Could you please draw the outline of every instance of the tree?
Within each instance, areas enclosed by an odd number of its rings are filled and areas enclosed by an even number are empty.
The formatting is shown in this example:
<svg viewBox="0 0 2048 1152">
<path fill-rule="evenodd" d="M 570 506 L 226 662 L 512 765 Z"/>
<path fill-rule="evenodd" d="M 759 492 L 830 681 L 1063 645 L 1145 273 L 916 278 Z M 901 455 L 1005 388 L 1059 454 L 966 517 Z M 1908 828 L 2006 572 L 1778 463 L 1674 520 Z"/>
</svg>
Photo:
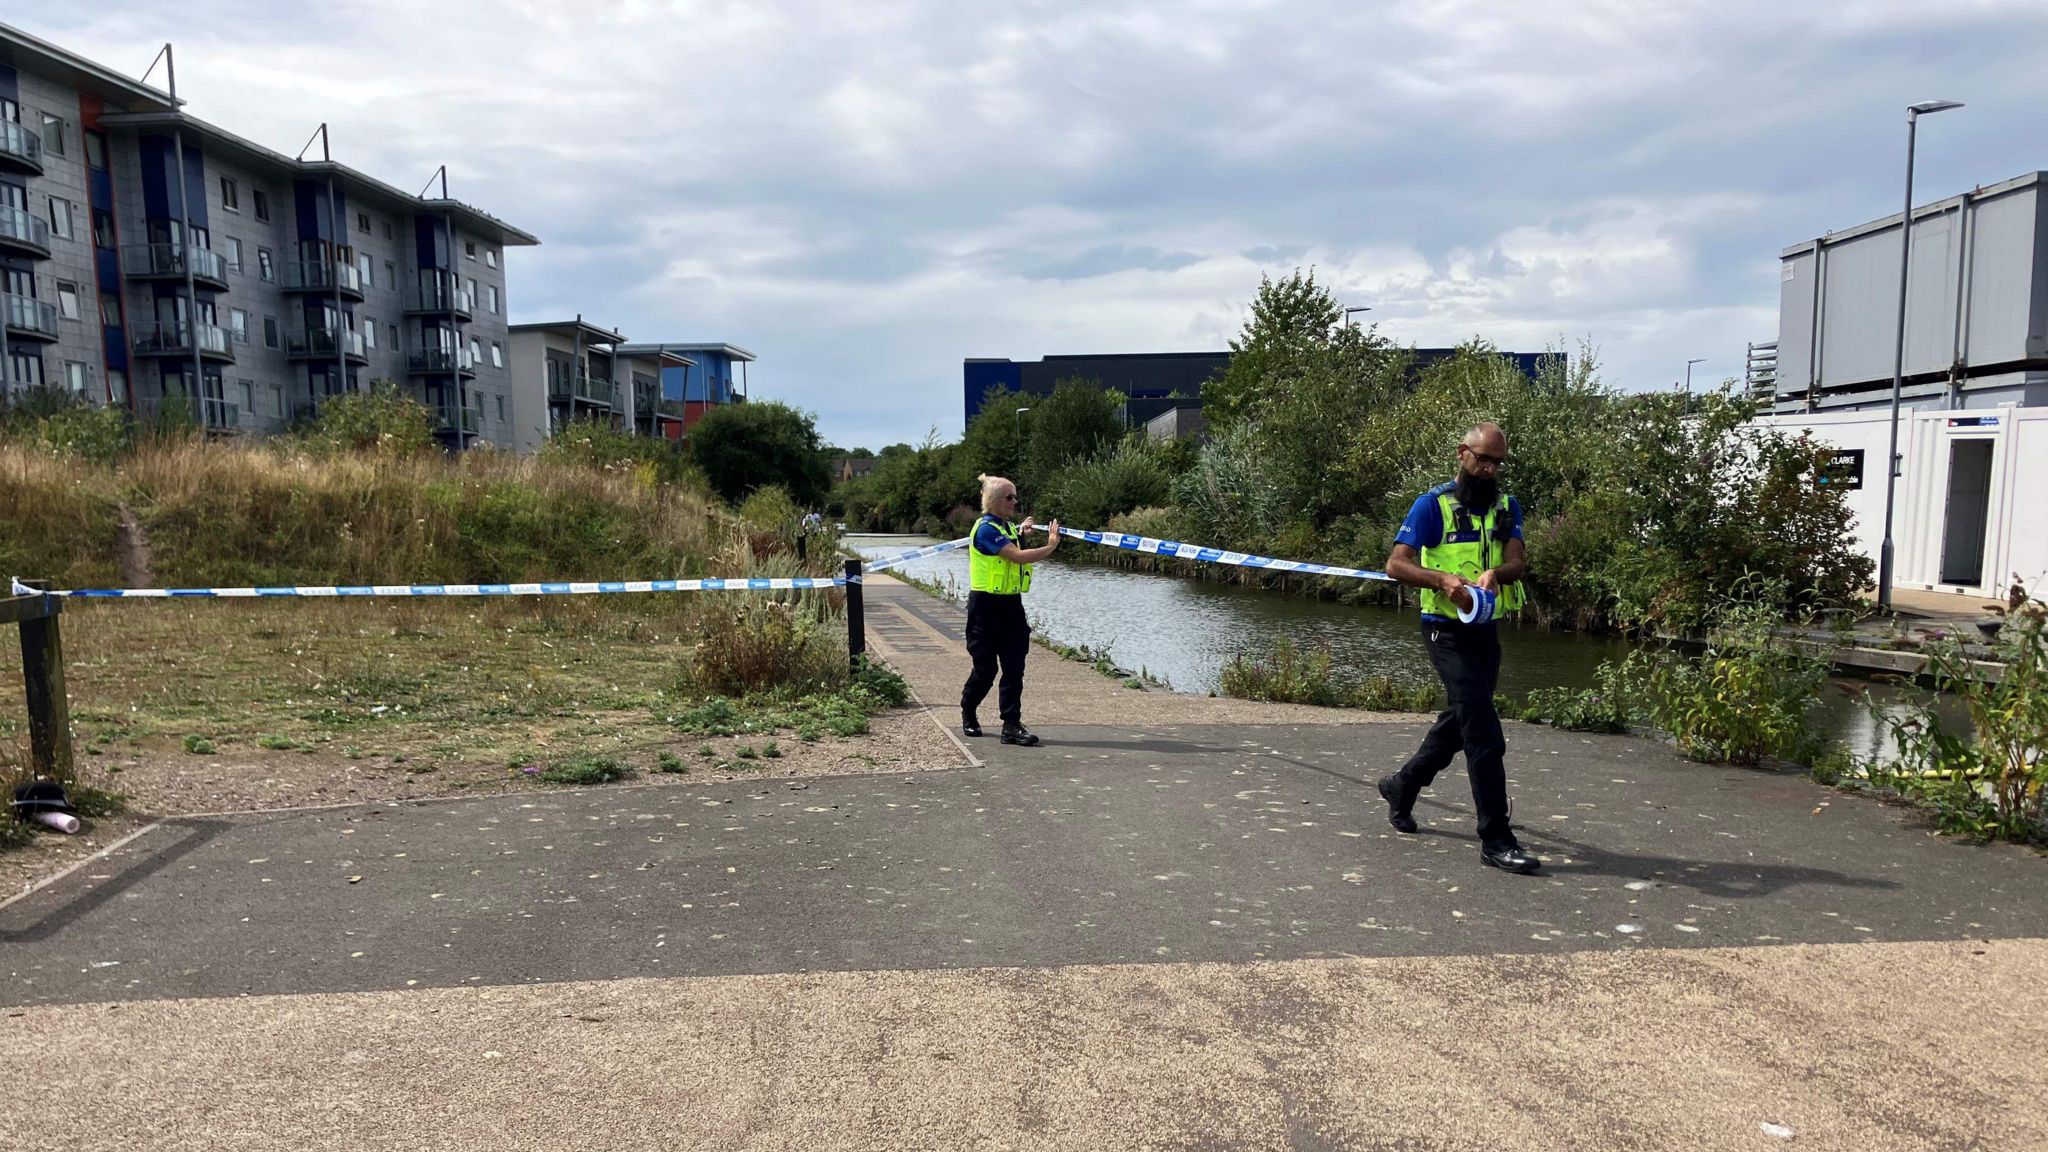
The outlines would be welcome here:
<svg viewBox="0 0 2048 1152">
<path fill-rule="evenodd" d="M 1241 334 L 1230 342 L 1232 357 L 1223 375 L 1203 386 L 1204 415 L 1218 430 L 1253 416 L 1264 398 L 1264 383 L 1271 379 L 1295 375 L 1339 325 L 1344 313 L 1328 290 L 1316 283 L 1312 271 L 1305 275 L 1298 270 L 1277 282 L 1264 276 Z"/>
<path fill-rule="evenodd" d="M 830 475 L 812 415 L 773 400 L 713 407 L 689 432 L 689 451 L 716 493 L 733 504 L 764 485 L 781 484 L 802 507 L 821 505 L 830 487 Z"/>
<path fill-rule="evenodd" d="M 1124 430 L 1117 414 L 1119 396 L 1090 381 L 1070 380 L 1059 382 L 1050 396 L 1037 398 L 1024 422 L 1025 442 L 1022 475 L 1016 478 L 1024 490 L 1022 503 L 1027 509 L 1054 484 L 1065 465 L 1103 453 L 1122 437 Z"/>
</svg>

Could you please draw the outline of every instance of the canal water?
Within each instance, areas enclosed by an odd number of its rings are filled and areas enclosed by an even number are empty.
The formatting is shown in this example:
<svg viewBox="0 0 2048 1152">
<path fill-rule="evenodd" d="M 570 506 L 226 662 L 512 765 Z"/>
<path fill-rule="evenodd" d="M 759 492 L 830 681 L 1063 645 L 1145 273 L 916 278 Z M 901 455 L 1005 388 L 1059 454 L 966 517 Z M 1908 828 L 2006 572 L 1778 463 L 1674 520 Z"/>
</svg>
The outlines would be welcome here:
<svg viewBox="0 0 2048 1152">
<path fill-rule="evenodd" d="M 1217 688 L 1222 668 L 1239 653 L 1263 651 L 1284 637 L 1304 647 L 1327 648 L 1340 671 L 1352 676 L 1378 675 L 1419 683 L 1434 682 L 1415 611 L 1368 605 L 1349 605 L 1217 582 L 1064 561 L 1057 557 L 1035 568 L 1033 590 L 1025 602 L 1035 631 L 1050 640 L 1103 653 L 1121 669 L 1145 673 L 1179 691 L 1206 695 Z M 1601 661 L 1624 656 L 1629 647 L 1624 641 L 1532 627 L 1503 626 L 1501 691 L 1513 696 L 1555 686 L 1590 687 Z M 1899 691 L 1854 680 L 1831 681 L 1819 709 L 1822 726 L 1857 756 L 1891 758 L 1886 732 L 1856 697 L 1866 690 L 1895 703 Z M 965 550 L 918 559 L 901 567 L 902 573 L 940 585 L 954 600 L 964 602 L 968 585 Z M 869 560 L 936 543 L 928 536 L 860 537 L 846 543 Z M 1062 549 L 1092 547 L 1069 540 Z"/>
</svg>

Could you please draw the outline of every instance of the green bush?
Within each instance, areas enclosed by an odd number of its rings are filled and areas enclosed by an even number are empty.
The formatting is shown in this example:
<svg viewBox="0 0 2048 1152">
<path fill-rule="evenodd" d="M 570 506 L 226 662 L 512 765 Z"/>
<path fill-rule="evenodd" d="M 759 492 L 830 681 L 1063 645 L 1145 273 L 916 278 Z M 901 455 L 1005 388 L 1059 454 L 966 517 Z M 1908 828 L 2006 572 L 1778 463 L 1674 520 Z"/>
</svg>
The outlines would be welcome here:
<svg viewBox="0 0 2048 1152">
<path fill-rule="evenodd" d="M 592 785 L 613 782 L 628 778 L 632 773 L 630 768 L 614 758 L 594 755 L 582 755 L 568 759 L 539 773 L 537 778 L 546 783 L 574 785 Z"/>
<path fill-rule="evenodd" d="M 1983 678 L 1962 646 L 1952 639 L 1935 642 L 1926 652 L 1936 689 L 1963 701 L 1970 715 L 1971 732 L 1956 732 L 1943 725 L 1931 697 L 1904 715 L 1880 713 L 1878 718 L 1890 728 L 1900 757 L 1895 765 L 1873 765 L 1868 773 L 1872 783 L 1931 808 L 1944 831 L 1976 838 L 2048 843 L 2048 638 L 2044 638 L 2044 605 L 2038 601 L 2023 604 L 2009 615 L 1994 646 L 1992 658 L 2005 667 L 1997 682 Z"/>
<path fill-rule="evenodd" d="M 835 631 L 822 625 L 815 615 L 793 603 L 751 598 L 726 611 L 712 612 L 705 619 L 688 668 L 687 685 L 692 690 L 736 697 L 778 689 L 798 693 L 838 687 L 847 677 L 846 647 Z"/>
<path fill-rule="evenodd" d="M 1618 734 L 1628 731 L 1631 715 L 1631 667 L 1626 660 L 1609 660 L 1602 663 L 1596 675 L 1596 686 L 1584 690 L 1560 687 L 1531 691 L 1521 704 L 1510 703 L 1501 709 L 1503 714 L 1528 722 L 1544 724 L 1564 730 Z"/>
<path fill-rule="evenodd" d="M 1754 765 L 1769 757 L 1806 764 L 1822 750 L 1811 716 L 1831 669 L 1825 660 L 1802 651 L 1777 633 L 1778 617 L 1773 596 L 1738 601 L 1724 616 L 1697 657 L 1667 649 L 1632 652 L 1617 680 L 1641 704 L 1651 723 L 1673 736 L 1684 755 L 1703 762 Z"/>
<path fill-rule="evenodd" d="M 1148 449 L 1141 438 L 1128 436 L 1107 451 L 1063 467 L 1047 501 L 1051 513 L 1079 528 L 1101 530 L 1115 516 L 1143 506 L 1158 505 L 1169 497 L 1171 478 L 1162 462 Z"/>
<path fill-rule="evenodd" d="M 324 401 L 315 420 L 300 430 L 299 439 L 309 447 L 317 450 L 368 453 L 394 457 L 415 457 L 436 449 L 436 413 L 389 381 L 377 381 L 368 390 L 343 394 Z"/>
<path fill-rule="evenodd" d="M 666 484 L 701 491 L 709 491 L 702 472 L 678 442 L 631 433 L 607 420 L 581 416 L 544 441 L 536 456 L 547 464 L 599 472 L 628 475 L 645 484 Z"/>
<path fill-rule="evenodd" d="M 1435 687 L 1376 675 L 1349 684 L 1335 672 L 1332 654 L 1326 648 L 1302 648 L 1284 637 L 1262 653 L 1248 656 L 1240 653 L 1223 669 L 1218 690 L 1226 697 L 1265 701 L 1404 712 L 1436 710 L 1440 696 Z"/>
</svg>

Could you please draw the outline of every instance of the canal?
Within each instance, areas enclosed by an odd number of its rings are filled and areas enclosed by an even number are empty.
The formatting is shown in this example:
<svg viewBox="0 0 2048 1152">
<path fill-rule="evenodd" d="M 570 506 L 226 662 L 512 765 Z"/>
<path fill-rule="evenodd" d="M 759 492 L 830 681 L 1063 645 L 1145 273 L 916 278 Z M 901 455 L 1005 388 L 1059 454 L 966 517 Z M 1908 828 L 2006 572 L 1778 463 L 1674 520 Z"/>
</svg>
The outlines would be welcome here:
<svg viewBox="0 0 2048 1152">
<path fill-rule="evenodd" d="M 1349 676 L 1379 675 L 1412 682 L 1433 682 L 1415 611 L 1368 605 L 1349 605 L 1223 583 L 1056 559 L 1036 567 L 1027 609 L 1035 631 L 1048 640 L 1103 653 L 1119 668 L 1144 673 L 1177 691 L 1204 694 L 1216 691 L 1222 668 L 1238 653 L 1263 651 L 1279 640 L 1329 650 L 1337 667 Z M 1501 630 L 1504 656 L 1500 690 L 1512 696 L 1555 686 L 1590 687 L 1600 662 L 1628 652 L 1623 640 L 1509 625 Z M 1824 729 L 1857 756 L 1891 758 L 1886 733 L 1858 698 L 1866 690 L 1888 705 L 1900 700 L 1898 689 L 1845 679 L 1830 681 L 1818 713 Z M 966 600 L 968 560 L 964 549 L 919 559 L 901 567 L 902 573 L 940 585 L 956 602 Z M 870 560 L 938 542 L 923 535 L 851 538 L 846 544 Z M 1061 550 L 1093 547 L 1069 539 Z"/>
</svg>

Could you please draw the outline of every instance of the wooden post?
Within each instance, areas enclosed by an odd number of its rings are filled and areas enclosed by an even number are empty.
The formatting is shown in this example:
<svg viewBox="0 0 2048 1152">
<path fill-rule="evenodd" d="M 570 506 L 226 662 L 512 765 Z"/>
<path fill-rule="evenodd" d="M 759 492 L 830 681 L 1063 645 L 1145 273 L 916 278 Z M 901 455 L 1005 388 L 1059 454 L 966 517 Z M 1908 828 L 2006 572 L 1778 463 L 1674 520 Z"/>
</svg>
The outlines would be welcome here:
<svg viewBox="0 0 2048 1152">
<path fill-rule="evenodd" d="M 847 559 L 844 564 L 849 658 L 850 670 L 857 674 L 865 661 L 864 609 L 862 587 L 862 562 L 858 559 Z"/>
<path fill-rule="evenodd" d="M 73 782 L 73 763 L 59 619 L 63 601 L 46 593 L 17 601 L 30 736 L 32 770 L 38 775 L 66 784 Z M 43 580 L 22 582 L 39 590 L 48 586 Z"/>
</svg>

